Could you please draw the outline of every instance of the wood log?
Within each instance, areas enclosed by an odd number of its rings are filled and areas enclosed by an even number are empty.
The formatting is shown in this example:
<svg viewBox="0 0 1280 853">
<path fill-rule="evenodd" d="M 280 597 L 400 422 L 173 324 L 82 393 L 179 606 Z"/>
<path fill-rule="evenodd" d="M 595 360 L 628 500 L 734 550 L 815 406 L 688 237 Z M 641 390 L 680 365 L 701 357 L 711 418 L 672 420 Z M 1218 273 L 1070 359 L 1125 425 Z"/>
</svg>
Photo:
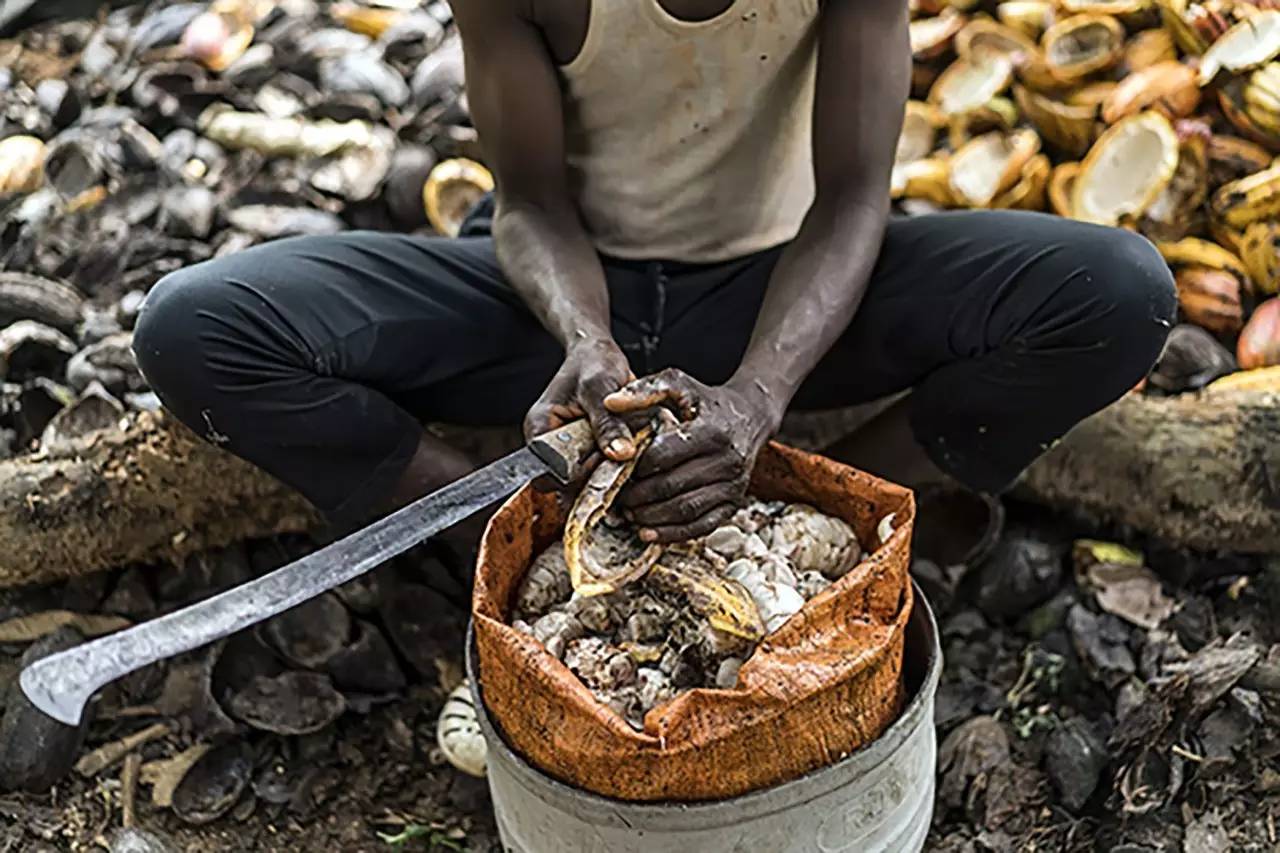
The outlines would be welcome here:
<svg viewBox="0 0 1280 853">
<path fill-rule="evenodd" d="M 190 554 L 245 539 L 310 529 L 319 519 L 308 503 L 279 481 L 207 443 L 164 414 L 136 415 L 124 431 L 95 434 L 69 455 L 36 455 L 0 462 L 0 588 L 62 579 L 131 563 L 179 564 Z M 1199 549 L 1259 553 L 1280 552 L 1280 396 L 1248 392 L 1223 392 L 1168 398 L 1129 396 L 1081 424 L 1024 474 L 1016 494 L 1048 505 L 1127 525 L 1176 545 Z M 835 429 L 851 429 L 866 419 L 869 409 L 790 419 L 784 440 L 804 446 L 825 445 Z M 496 455 L 520 440 L 516 432 L 497 433 L 480 455 Z"/>
<path fill-rule="evenodd" d="M 1082 423 L 1027 471 L 1015 493 L 1051 506 L 1126 525 L 1171 544 L 1200 550 L 1245 553 L 1280 553 L 1280 394 L 1251 391 L 1218 391 L 1164 398 L 1131 394 Z"/>
<path fill-rule="evenodd" d="M 87 437 L 71 452 L 57 457 L 34 455 L 0 462 L 0 588 L 60 579 L 132 563 L 167 563 L 177 565 L 189 554 L 254 537 L 306 530 L 318 520 L 313 508 L 299 495 L 262 471 L 199 439 L 185 427 L 159 413 L 136 415 L 123 431 L 103 431 Z"/>
</svg>

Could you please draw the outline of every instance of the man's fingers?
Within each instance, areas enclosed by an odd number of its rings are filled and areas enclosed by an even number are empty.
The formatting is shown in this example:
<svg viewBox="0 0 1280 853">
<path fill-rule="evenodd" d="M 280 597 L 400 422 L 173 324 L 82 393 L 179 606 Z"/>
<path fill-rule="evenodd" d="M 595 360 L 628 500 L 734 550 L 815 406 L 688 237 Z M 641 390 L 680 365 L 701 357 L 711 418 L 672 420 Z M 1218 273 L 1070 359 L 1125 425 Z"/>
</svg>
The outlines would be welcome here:
<svg viewBox="0 0 1280 853">
<path fill-rule="evenodd" d="M 668 499 L 647 505 L 635 507 L 630 510 L 630 517 L 633 523 L 643 528 L 654 528 L 691 523 L 703 517 L 710 511 L 724 504 L 736 502 L 743 493 L 743 484 L 740 480 L 705 485 Z"/>
<path fill-rule="evenodd" d="M 631 459 L 635 453 L 634 439 L 631 431 L 624 420 L 609 411 L 603 404 L 604 397 L 614 389 L 614 383 L 604 376 L 597 376 L 585 382 L 580 394 L 580 401 L 592 425 L 598 445 L 607 456 L 615 461 L 625 461 Z"/>
<path fill-rule="evenodd" d="M 671 525 L 642 528 L 639 535 L 643 541 L 665 543 L 680 542 L 706 535 L 731 518 L 737 507 L 732 503 L 726 503 L 714 508 L 695 521 L 681 525 Z"/>
<path fill-rule="evenodd" d="M 725 445 L 713 432 L 686 425 L 682 425 L 670 429 L 659 431 L 638 462 L 635 474 L 637 480 L 670 471 L 694 458 L 715 453 Z"/>
<path fill-rule="evenodd" d="M 538 403 L 530 409 L 526 416 L 523 427 L 525 439 L 530 440 L 554 428 L 551 406 Z"/>
<path fill-rule="evenodd" d="M 567 403 L 549 399 L 544 394 L 544 398 L 536 402 L 527 413 L 523 427 L 524 433 L 527 440 L 559 427 L 585 416 L 581 406 L 572 402 Z"/>
<path fill-rule="evenodd" d="M 680 371 L 664 370 L 657 374 L 636 380 L 604 398 L 604 404 L 611 411 L 617 413 L 632 412 L 664 405 L 672 406 L 683 420 L 692 420 L 697 414 L 697 390 L 692 380 Z"/>
<path fill-rule="evenodd" d="M 683 463 L 668 472 L 644 478 L 634 478 L 624 487 L 618 501 L 625 507 L 641 507 L 671 499 L 700 487 L 735 479 L 737 473 L 731 463 L 722 456 L 701 456 Z"/>
</svg>

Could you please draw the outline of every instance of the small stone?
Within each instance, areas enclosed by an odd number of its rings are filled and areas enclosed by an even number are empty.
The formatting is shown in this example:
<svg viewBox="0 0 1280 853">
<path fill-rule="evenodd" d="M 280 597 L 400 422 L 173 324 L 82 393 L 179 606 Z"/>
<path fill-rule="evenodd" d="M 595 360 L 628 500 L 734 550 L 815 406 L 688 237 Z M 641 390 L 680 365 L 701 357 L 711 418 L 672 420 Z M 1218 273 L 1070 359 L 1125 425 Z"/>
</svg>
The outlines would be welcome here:
<svg viewBox="0 0 1280 853">
<path fill-rule="evenodd" d="M 978 607 L 989 617 L 1000 619 L 1015 617 L 1024 613 L 1047 599 L 1059 586 L 1062 573 L 1062 553 L 1047 543 L 1023 536 L 1009 536 L 1000 541 L 991 555 L 982 565 L 977 598 Z"/>
<path fill-rule="evenodd" d="M 1108 760 L 1105 741 L 1094 726 L 1080 717 L 1072 717 L 1050 734 L 1045 746 L 1045 769 L 1067 808 L 1078 812 L 1093 794 Z"/>
<path fill-rule="evenodd" d="M 23 790 L 42 793 L 67 775 L 77 759 L 89 721 L 88 708 L 79 727 L 68 726 L 51 718 L 32 705 L 15 679 L 8 687 L 0 729 L 0 790 Z M 63 627 L 31 645 L 20 659 L 23 667 L 54 653 L 68 649 L 82 642 L 84 638 L 73 628 Z"/>
<path fill-rule="evenodd" d="M 1093 679 L 1113 689 L 1135 672 L 1137 667 L 1132 653 L 1125 642 L 1128 633 L 1120 619 L 1108 614 L 1100 617 L 1081 605 L 1076 603 L 1068 613 L 1067 622 L 1073 645 Z"/>
</svg>

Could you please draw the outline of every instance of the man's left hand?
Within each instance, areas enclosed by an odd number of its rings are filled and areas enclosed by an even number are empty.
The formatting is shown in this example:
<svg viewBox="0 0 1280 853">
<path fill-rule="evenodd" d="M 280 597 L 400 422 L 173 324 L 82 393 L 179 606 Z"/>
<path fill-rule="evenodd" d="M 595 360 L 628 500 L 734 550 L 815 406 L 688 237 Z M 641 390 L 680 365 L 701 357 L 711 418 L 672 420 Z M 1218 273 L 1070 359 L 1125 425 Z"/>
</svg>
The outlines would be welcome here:
<svg viewBox="0 0 1280 853">
<path fill-rule="evenodd" d="M 633 381 L 605 398 L 606 409 L 619 414 L 634 413 L 665 405 L 679 415 L 682 423 L 658 433 L 640 459 L 634 475 L 619 499 L 630 520 L 641 528 L 640 537 L 647 542 L 675 542 L 703 536 L 725 522 L 744 501 L 757 452 L 777 429 L 779 416 L 759 393 L 751 394 L 730 385 L 707 386 L 675 368 Z"/>
</svg>

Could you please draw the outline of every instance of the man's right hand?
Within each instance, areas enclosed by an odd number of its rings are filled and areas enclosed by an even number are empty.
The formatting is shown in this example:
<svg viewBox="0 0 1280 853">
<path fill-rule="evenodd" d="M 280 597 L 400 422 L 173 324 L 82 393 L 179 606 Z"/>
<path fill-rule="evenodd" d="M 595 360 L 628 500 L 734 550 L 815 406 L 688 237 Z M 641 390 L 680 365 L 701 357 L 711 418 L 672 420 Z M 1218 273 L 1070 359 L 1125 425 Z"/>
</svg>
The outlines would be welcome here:
<svg viewBox="0 0 1280 853">
<path fill-rule="evenodd" d="M 616 461 L 626 461 L 635 454 L 632 433 L 621 417 L 607 410 L 603 399 L 635 379 L 624 354 L 613 340 L 589 340 L 573 344 L 567 349 L 564 362 L 539 399 L 528 412 L 523 427 L 527 439 L 584 416 L 590 421 L 600 449 L 608 457 Z"/>
</svg>

